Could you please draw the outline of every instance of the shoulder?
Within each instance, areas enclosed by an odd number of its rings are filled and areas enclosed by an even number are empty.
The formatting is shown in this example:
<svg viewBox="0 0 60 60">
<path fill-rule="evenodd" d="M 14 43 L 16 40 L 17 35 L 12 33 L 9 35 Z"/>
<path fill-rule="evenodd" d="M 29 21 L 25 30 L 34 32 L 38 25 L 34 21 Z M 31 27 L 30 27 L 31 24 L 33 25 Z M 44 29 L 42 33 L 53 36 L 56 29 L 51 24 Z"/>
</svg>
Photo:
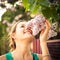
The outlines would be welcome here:
<svg viewBox="0 0 60 60">
<path fill-rule="evenodd" d="M 0 58 L 0 60 L 6 60 L 6 59 L 5 55 L 1 55 Z"/>
<path fill-rule="evenodd" d="M 39 59 L 40 60 L 42 60 L 42 54 L 37 54 L 37 55 Z"/>
</svg>

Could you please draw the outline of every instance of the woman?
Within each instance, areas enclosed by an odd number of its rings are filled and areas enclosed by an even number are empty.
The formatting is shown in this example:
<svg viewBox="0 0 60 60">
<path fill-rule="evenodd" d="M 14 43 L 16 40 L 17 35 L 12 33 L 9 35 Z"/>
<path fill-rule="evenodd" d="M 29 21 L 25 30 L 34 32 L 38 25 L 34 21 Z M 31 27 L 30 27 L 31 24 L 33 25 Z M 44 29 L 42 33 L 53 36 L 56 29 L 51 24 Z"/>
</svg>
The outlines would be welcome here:
<svg viewBox="0 0 60 60">
<path fill-rule="evenodd" d="M 14 25 L 11 30 L 10 35 L 11 41 L 10 45 L 12 49 L 12 51 L 4 55 L 0 56 L 0 60 L 50 60 L 50 55 L 48 49 L 47 44 L 46 40 L 47 42 L 47 38 L 50 27 L 50 23 L 46 20 L 46 21 L 45 25 L 46 23 L 46 28 L 42 30 L 39 38 L 40 40 L 40 44 L 42 52 L 42 56 L 41 54 L 32 53 L 30 50 L 31 50 L 30 46 L 31 48 L 31 44 L 34 39 L 35 41 L 35 37 L 33 36 L 31 28 L 27 28 L 26 26 L 26 22 L 19 22 Z"/>
</svg>

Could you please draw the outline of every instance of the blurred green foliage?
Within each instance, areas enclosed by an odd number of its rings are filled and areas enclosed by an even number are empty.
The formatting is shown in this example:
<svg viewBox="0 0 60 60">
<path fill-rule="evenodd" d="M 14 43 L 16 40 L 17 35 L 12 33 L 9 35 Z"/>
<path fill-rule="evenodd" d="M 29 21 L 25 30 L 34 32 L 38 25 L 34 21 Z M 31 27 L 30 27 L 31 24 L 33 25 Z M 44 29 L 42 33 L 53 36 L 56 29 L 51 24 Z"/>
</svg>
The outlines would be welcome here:
<svg viewBox="0 0 60 60">
<path fill-rule="evenodd" d="M 57 1 L 52 3 L 48 0 L 22 0 L 23 2 L 23 4 L 26 10 L 24 11 L 30 11 L 31 15 L 32 14 L 42 13 L 47 19 L 52 21 L 54 18 L 54 23 L 56 21 L 60 21 L 60 16 L 59 18 L 60 14 L 60 2 L 57 0 Z"/>
<path fill-rule="evenodd" d="M 6 0 L 9 2 L 7 3 L 13 4 L 17 1 L 19 0 Z"/>
<path fill-rule="evenodd" d="M 4 20 L 8 20 L 9 22 L 13 22 L 13 21 L 16 16 L 20 14 L 24 14 L 25 9 L 24 8 L 19 6 L 18 4 L 15 8 L 16 10 L 17 11 L 7 10 L 2 17 L 2 22 Z"/>
<path fill-rule="evenodd" d="M 7 41 L 8 43 L 8 38 L 7 34 L 6 29 L 7 26 L 1 23 L 3 22 L 0 22 L 0 23 L 0 55 L 5 53 L 8 52 L 9 48 L 8 49 L 8 44 Z M 6 49 L 6 47 L 7 47 L 7 48 Z"/>
</svg>

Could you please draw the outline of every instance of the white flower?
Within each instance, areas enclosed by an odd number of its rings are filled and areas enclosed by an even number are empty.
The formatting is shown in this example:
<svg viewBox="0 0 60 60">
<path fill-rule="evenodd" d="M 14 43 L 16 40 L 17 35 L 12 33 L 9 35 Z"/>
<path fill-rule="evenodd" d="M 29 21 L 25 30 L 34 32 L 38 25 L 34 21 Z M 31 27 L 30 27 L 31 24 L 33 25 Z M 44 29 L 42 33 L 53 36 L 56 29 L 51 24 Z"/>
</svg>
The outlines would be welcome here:
<svg viewBox="0 0 60 60">
<path fill-rule="evenodd" d="M 29 21 L 28 22 L 26 25 L 27 27 L 31 27 L 31 29 L 33 32 L 33 34 L 34 36 L 38 34 L 40 32 L 38 31 L 42 31 L 41 30 L 44 26 L 45 22 L 44 24 L 45 20 L 45 17 L 42 15 L 38 15 L 33 19 L 32 19 Z"/>
</svg>

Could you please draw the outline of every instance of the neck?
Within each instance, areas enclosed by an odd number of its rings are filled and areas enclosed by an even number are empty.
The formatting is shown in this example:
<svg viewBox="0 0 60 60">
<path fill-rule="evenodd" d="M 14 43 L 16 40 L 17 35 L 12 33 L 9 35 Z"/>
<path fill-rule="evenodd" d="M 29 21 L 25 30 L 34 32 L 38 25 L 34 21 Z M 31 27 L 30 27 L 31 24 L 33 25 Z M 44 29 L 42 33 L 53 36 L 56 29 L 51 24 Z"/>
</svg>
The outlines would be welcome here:
<svg viewBox="0 0 60 60">
<path fill-rule="evenodd" d="M 16 49 L 19 53 L 20 51 L 20 54 L 24 55 L 26 53 L 30 52 L 30 44 L 24 43 L 26 44 L 23 43 L 19 44 L 21 43 L 17 44 Z"/>
<path fill-rule="evenodd" d="M 16 43 L 16 48 L 13 52 L 14 55 L 16 55 L 16 57 L 20 57 L 23 58 L 29 55 L 31 55 L 30 48 L 30 44 L 24 43 L 26 44 L 22 43 L 18 43 L 17 45 Z"/>
</svg>

